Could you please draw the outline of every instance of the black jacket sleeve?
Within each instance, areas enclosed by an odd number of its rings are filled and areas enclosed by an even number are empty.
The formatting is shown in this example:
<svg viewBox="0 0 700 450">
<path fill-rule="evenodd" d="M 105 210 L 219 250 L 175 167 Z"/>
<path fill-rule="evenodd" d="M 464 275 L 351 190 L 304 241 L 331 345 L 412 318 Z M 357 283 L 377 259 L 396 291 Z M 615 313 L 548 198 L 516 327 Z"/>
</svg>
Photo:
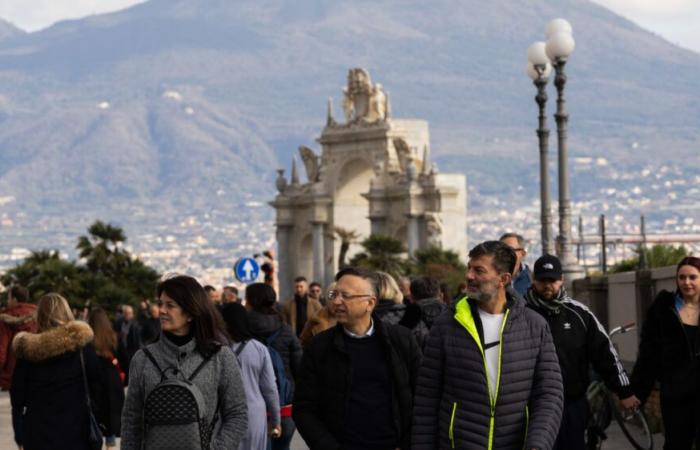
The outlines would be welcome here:
<svg viewBox="0 0 700 450">
<path fill-rule="evenodd" d="M 289 329 L 290 335 L 290 345 L 289 349 L 290 359 L 289 361 L 291 373 L 291 377 L 296 380 L 299 374 L 302 357 L 302 350 L 299 339 L 297 337 L 291 330 L 291 328 Z"/>
<path fill-rule="evenodd" d="M 553 447 L 559 430 L 563 409 L 563 387 L 558 359 L 549 327 L 545 325 L 541 330 L 540 351 L 537 359 L 529 404 L 529 424 L 525 449 L 549 449 Z"/>
<path fill-rule="evenodd" d="M 23 436 L 22 432 L 23 426 L 23 417 L 27 394 L 26 390 L 27 364 L 25 360 L 18 358 L 14 371 L 10 392 L 12 422 L 14 433 L 14 438 L 17 445 L 21 447 L 23 444 Z"/>
<path fill-rule="evenodd" d="M 320 388 L 324 381 L 320 379 L 320 371 L 315 353 L 319 350 L 318 341 L 312 340 L 303 355 L 297 377 L 293 406 L 293 419 L 300 434 L 311 450 L 340 450 L 340 445 L 328 429 L 321 416 L 322 412 L 320 406 L 325 400 L 321 395 L 323 389 Z"/>
<path fill-rule="evenodd" d="M 617 394 L 622 399 L 629 397 L 632 393 L 629 379 L 625 370 L 608 334 L 602 325 L 592 313 L 584 310 L 583 313 L 587 314 L 587 344 L 588 358 L 594 369 L 601 377 L 609 389 Z"/>
<path fill-rule="evenodd" d="M 652 305 L 648 312 L 642 328 L 638 353 L 632 375 L 632 387 L 634 394 L 638 397 L 640 401 L 645 402 L 651 391 L 659 375 L 660 361 L 660 329 L 657 309 L 656 305 Z"/>
</svg>

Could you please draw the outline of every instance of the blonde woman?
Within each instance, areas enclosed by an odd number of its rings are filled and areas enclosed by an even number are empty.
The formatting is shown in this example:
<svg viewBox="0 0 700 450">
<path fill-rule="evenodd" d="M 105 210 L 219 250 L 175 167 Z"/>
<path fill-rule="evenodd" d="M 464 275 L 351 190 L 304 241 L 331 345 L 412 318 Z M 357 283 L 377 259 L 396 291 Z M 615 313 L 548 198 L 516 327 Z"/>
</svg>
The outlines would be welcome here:
<svg viewBox="0 0 700 450">
<path fill-rule="evenodd" d="M 387 324 L 395 325 L 399 323 L 404 316 L 406 307 L 403 303 L 403 295 L 395 279 L 387 273 L 383 272 L 377 272 L 378 280 L 379 299 L 374 311 L 374 315 Z"/>
<path fill-rule="evenodd" d="M 87 323 L 75 321 L 67 300 L 55 292 L 43 296 L 38 302 L 37 315 L 37 333 L 21 332 L 13 339 L 13 349 L 17 357 L 17 363 L 11 388 L 12 419 L 16 444 L 25 450 L 44 449 L 89 449 L 88 409 L 81 365 L 80 352 L 84 355 L 85 371 L 89 384 L 96 385 L 98 374 L 98 362 L 94 348 L 90 344 L 93 339 L 93 332 Z"/>
</svg>

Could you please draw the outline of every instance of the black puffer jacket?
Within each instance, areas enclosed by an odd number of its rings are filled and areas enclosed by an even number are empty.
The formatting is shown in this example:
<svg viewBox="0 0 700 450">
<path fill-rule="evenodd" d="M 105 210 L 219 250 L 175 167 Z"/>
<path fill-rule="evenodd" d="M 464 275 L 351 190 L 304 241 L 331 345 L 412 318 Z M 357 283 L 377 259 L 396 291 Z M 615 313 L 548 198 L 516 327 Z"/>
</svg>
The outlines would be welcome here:
<svg viewBox="0 0 700 450">
<path fill-rule="evenodd" d="M 700 395 L 699 355 L 693 353 L 675 305 L 676 295 L 668 291 L 661 291 L 650 308 L 642 328 L 638 357 L 633 370 L 632 379 L 632 386 L 636 396 L 644 403 L 656 381 L 660 382 L 662 410 L 666 407 L 672 407 L 674 402 Z M 695 342 L 695 348 L 700 350 L 700 342 Z"/>
<path fill-rule="evenodd" d="M 273 347 L 277 351 L 284 362 L 286 372 L 288 377 L 292 383 L 292 387 L 297 376 L 302 354 L 302 349 L 299 341 L 297 337 L 289 326 L 283 323 L 282 318 L 276 314 L 265 314 L 255 311 L 250 311 L 248 315 L 250 330 L 257 340 L 266 345 L 266 339 L 282 328 L 282 331 L 273 343 Z"/>
<path fill-rule="evenodd" d="M 476 304 L 465 298 L 445 310 L 433 325 L 425 350 L 416 388 L 412 442 L 412 449 L 539 449 L 551 449 L 557 436 L 562 414 L 563 390 L 558 362 L 550 331 L 544 319 L 532 310 L 525 308 L 522 298 L 509 295 L 506 314 L 502 329 L 500 367 L 495 405 L 491 406 L 484 359 L 482 351 L 483 332 Z"/>
<path fill-rule="evenodd" d="M 397 304 L 390 300 L 380 299 L 373 312 L 374 316 L 386 324 L 391 325 L 397 325 L 402 319 L 406 311 L 406 305 L 402 304 Z"/>
<path fill-rule="evenodd" d="M 345 348 L 342 325 L 338 325 L 317 335 L 305 351 L 293 407 L 293 416 L 301 435 L 311 450 L 337 450 L 341 448 L 338 438 L 342 435 L 349 391 L 351 389 L 352 369 L 350 358 Z M 387 362 L 390 368 L 395 428 L 401 442 L 400 449 L 405 450 L 409 449 L 409 445 L 414 391 L 421 354 L 409 330 L 397 325 L 386 325 L 379 321 L 375 321 L 375 332 L 382 342 L 387 355 Z"/>
<path fill-rule="evenodd" d="M 428 298 L 417 301 L 415 304 L 408 305 L 406 314 L 399 324 L 411 329 L 421 349 L 424 349 L 431 328 L 433 324 L 445 309 L 446 305 L 440 300 L 436 298 Z"/>
</svg>

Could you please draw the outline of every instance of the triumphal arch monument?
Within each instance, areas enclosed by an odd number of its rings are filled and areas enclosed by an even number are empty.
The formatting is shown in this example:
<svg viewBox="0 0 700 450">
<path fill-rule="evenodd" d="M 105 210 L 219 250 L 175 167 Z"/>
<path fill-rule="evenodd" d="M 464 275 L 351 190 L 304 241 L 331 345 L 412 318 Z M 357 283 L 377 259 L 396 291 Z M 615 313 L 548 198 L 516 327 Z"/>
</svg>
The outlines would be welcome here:
<svg viewBox="0 0 700 450">
<path fill-rule="evenodd" d="M 297 158 L 293 156 L 291 176 L 288 180 L 280 169 L 276 184 L 278 193 L 271 205 L 275 208 L 278 249 L 278 266 L 281 301 L 291 296 L 293 279 L 300 275 L 328 286 L 338 269 L 343 233 L 356 235 L 347 253 L 348 258 L 362 249 L 358 243 L 371 234 L 382 234 L 394 236 L 405 242 L 409 254 L 426 247 L 435 246 L 456 251 L 464 261 L 466 254 L 466 177 L 462 174 L 443 174 L 430 160 L 429 127 L 425 120 L 393 119 L 388 94 L 379 83 L 373 83 L 367 70 L 357 68 L 349 70 L 347 84 L 343 91 L 343 122 L 334 119 L 332 100 L 329 100 L 326 125 L 317 141 L 321 147 L 320 154 L 302 145 L 299 150 L 307 181 L 301 182 L 297 168 Z"/>
</svg>

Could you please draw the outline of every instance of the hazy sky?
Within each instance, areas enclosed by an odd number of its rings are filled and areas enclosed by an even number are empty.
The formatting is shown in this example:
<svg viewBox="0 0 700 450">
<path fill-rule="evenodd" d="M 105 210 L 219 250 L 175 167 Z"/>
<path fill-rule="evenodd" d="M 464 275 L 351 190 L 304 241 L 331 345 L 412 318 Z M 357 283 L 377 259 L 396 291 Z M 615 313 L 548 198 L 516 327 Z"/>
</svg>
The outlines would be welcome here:
<svg viewBox="0 0 700 450">
<path fill-rule="evenodd" d="M 632 20 L 642 26 L 662 36 L 671 42 L 700 52 L 700 0 L 593 0 Z M 117 10 L 144 1 L 142 0 L 0 0 L 0 17 L 28 31 L 32 31 L 46 27 L 59 20 L 82 17 L 87 15 Z"/>
</svg>

